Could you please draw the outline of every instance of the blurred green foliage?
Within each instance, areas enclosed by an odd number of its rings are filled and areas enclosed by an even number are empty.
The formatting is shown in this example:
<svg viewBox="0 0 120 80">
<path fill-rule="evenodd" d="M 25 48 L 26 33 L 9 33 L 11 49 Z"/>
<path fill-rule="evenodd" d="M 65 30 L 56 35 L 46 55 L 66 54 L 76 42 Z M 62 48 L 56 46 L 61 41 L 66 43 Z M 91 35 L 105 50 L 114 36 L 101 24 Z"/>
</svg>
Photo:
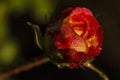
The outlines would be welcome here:
<svg viewBox="0 0 120 80">
<path fill-rule="evenodd" d="M 49 21 L 50 18 L 52 13 L 53 13 L 53 12 L 55 8 L 55 6 L 56 6 L 58 1 L 56 0 L 7 0 L 9 1 L 5 1 L 7 2 L 7 6 L 9 9 L 10 10 L 14 10 L 16 13 L 16 15 L 24 12 L 25 10 L 30 9 L 32 13 L 31 13 L 34 18 L 38 20 L 42 23 L 44 24 L 48 21 Z"/>
<path fill-rule="evenodd" d="M 5 3 L 0 3 L 0 44 L 3 39 L 4 41 L 4 39 L 7 34 L 8 30 L 7 29 L 6 18 L 7 14 L 6 16 L 7 12 L 7 7 Z"/>
<path fill-rule="evenodd" d="M 54 9 L 55 9 L 56 3 L 57 0 L 53 2 L 53 0 L 34 0 L 33 3 L 34 3 L 34 7 L 33 11 L 36 18 L 37 18 L 43 23 L 48 22 L 52 14 Z"/>
<path fill-rule="evenodd" d="M 10 27 L 8 23 L 9 23 L 8 20 L 7 20 L 10 13 L 13 12 L 16 14 L 14 15 L 20 15 L 25 12 L 25 10 L 29 9 L 30 10 L 32 11 L 31 16 L 32 14 L 32 17 L 38 20 L 42 23 L 44 24 L 48 22 L 49 21 L 52 14 L 54 10 L 57 3 L 57 0 L 3 0 L 1 1 L 0 2 L 0 70 L 2 70 L 2 66 L 3 67 L 7 65 L 12 64 L 17 57 L 18 57 L 19 53 L 18 54 L 19 50 L 19 47 L 18 42 L 14 40 L 14 38 L 10 33 L 10 29 L 9 29 Z"/>
<path fill-rule="evenodd" d="M 9 65 L 9 63 L 10 63 L 16 58 L 17 54 L 16 55 L 18 48 L 16 41 L 12 40 L 8 40 L 8 42 L 7 40 L 1 48 L 0 51 L 0 62 L 4 65 Z"/>
</svg>

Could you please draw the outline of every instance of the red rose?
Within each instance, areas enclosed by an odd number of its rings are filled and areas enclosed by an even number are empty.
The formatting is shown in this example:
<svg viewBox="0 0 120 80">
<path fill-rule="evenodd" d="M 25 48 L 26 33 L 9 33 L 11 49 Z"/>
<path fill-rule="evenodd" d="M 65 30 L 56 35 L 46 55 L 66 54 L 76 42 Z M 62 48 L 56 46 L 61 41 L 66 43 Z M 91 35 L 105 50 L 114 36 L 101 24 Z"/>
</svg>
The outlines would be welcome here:
<svg viewBox="0 0 120 80">
<path fill-rule="evenodd" d="M 76 7 L 75 9 L 71 9 L 71 8 L 68 9 L 63 12 L 63 20 L 62 18 L 60 23 L 59 21 L 59 24 L 54 27 L 56 28 L 50 29 L 48 31 L 48 36 L 46 37 L 51 37 L 51 42 L 48 44 L 51 44 L 51 46 L 55 46 L 51 48 L 53 48 L 55 49 L 55 53 L 50 54 L 58 55 L 63 62 L 65 62 L 71 65 L 71 67 L 75 68 L 81 65 L 88 60 L 90 60 L 92 59 L 100 53 L 103 40 L 103 32 L 102 28 L 90 10 L 86 8 Z M 52 52 L 52 49 L 51 50 Z"/>
</svg>

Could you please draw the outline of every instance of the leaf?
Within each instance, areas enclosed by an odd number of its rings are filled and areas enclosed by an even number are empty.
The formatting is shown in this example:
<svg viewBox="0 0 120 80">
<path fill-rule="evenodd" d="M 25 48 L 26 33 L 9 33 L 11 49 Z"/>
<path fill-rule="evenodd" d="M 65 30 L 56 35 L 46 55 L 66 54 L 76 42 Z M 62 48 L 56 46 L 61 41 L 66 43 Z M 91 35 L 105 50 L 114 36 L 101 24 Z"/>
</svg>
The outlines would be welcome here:
<svg viewBox="0 0 120 80">
<path fill-rule="evenodd" d="M 40 49 L 44 49 L 44 42 L 43 37 L 41 33 L 40 29 L 38 25 L 35 25 L 29 22 L 26 23 L 33 28 L 35 37 L 35 42 Z"/>
</svg>

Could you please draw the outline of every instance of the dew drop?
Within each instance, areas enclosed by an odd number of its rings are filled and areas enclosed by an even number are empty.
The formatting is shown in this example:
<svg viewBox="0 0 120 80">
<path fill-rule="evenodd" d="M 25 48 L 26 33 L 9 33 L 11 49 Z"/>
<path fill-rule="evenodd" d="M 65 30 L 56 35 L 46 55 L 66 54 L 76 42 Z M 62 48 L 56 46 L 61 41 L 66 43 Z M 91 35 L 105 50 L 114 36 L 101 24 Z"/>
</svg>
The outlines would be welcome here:
<svg viewBox="0 0 120 80">
<path fill-rule="evenodd" d="M 57 64 L 57 66 L 60 70 L 61 69 L 64 67 L 62 64 Z"/>
</svg>

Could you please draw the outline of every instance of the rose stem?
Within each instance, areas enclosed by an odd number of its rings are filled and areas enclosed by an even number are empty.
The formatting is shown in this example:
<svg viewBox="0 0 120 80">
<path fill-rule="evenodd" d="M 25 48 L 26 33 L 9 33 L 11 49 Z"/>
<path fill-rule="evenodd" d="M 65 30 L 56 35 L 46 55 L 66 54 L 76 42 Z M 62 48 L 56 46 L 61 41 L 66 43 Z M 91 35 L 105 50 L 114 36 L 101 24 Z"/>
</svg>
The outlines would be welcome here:
<svg viewBox="0 0 120 80">
<path fill-rule="evenodd" d="M 28 63 L 15 68 L 2 73 L 0 73 L 0 80 L 4 78 L 6 78 L 13 75 L 17 74 L 23 71 L 26 71 L 33 68 L 34 67 L 41 65 L 44 63 L 51 61 L 48 59 L 50 58 L 43 58 L 39 59 L 33 62 L 30 62 Z"/>
<path fill-rule="evenodd" d="M 106 74 L 105 74 L 94 66 L 89 62 L 85 62 L 84 65 L 86 67 L 94 71 L 99 74 L 102 79 L 103 77 L 103 80 L 109 80 L 109 79 Z"/>
</svg>

